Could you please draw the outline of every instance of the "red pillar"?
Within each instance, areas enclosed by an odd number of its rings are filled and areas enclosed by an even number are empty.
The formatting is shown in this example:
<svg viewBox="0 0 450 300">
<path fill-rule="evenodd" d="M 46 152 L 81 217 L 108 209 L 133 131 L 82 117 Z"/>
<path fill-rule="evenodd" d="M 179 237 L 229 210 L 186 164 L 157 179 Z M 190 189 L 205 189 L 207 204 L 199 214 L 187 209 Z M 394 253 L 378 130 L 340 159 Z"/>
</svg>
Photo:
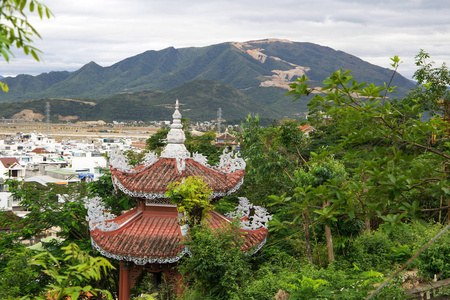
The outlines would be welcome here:
<svg viewBox="0 0 450 300">
<path fill-rule="evenodd" d="M 122 300 L 123 298 L 122 294 L 123 290 L 122 285 L 123 287 L 123 268 L 122 263 L 124 262 L 120 261 L 120 265 L 119 282 L 119 300 Z"/>
<path fill-rule="evenodd" d="M 129 300 L 130 298 L 130 272 L 131 264 L 127 262 L 121 261 L 120 264 L 120 279 L 119 296 L 119 300 Z"/>
</svg>

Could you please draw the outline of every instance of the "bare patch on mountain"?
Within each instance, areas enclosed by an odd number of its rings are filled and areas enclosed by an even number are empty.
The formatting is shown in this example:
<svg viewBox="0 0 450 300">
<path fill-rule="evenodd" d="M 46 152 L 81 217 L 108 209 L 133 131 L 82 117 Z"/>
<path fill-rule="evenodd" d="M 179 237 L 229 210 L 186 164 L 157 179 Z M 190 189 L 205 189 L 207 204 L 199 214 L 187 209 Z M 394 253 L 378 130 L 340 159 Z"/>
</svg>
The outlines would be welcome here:
<svg viewBox="0 0 450 300">
<path fill-rule="evenodd" d="M 69 101 L 81 103 L 87 104 L 93 106 L 97 105 L 96 104 L 95 102 L 79 100 L 75 99 L 61 98 L 48 98 L 51 100 L 58 100 Z"/>
<path fill-rule="evenodd" d="M 76 120 L 80 119 L 79 118 L 79 116 L 75 115 L 70 115 L 66 116 L 58 115 L 58 120 L 63 121 L 70 122 Z"/>
<path fill-rule="evenodd" d="M 34 111 L 29 109 L 25 109 L 18 113 L 14 114 L 11 118 L 12 119 L 22 119 L 26 121 L 42 121 L 45 117 L 45 116 L 39 113 L 34 113 Z"/>
<path fill-rule="evenodd" d="M 236 42 L 231 44 L 241 51 L 245 52 L 253 58 L 264 64 L 268 58 L 283 62 L 287 64 L 292 66 L 294 68 L 287 70 L 270 70 L 274 74 L 270 76 L 266 76 L 268 79 L 260 84 L 261 87 L 277 87 L 289 90 L 289 85 L 294 82 L 296 78 L 305 75 L 306 72 L 310 70 L 310 68 L 297 65 L 281 59 L 278 57 L 273 56 L 269 56 L 263 53 L 264 49 L 260 48 L 256 48 L 251 44 L 265 43 L 270 41 L 289 42 L 291 41 L 270 39 L 268 40 L 256 41 L 244 43 Z"/>
<path fill-rule="evenodd" d="M 305 75 L 305 72 L 311 70 L 307 67 L 296 66 L 294 69 L 288 70 L 282 71 L 284 70 L 271 70 L 275 74 L 271 76 L 267 76 L 269 79 L 265 81 L 261 82 L 260 87 L 279 87 L 284 89 L 289 90 L 289 85 L 295 81 L 294 79 L 301 76 Z"/>
</svg>

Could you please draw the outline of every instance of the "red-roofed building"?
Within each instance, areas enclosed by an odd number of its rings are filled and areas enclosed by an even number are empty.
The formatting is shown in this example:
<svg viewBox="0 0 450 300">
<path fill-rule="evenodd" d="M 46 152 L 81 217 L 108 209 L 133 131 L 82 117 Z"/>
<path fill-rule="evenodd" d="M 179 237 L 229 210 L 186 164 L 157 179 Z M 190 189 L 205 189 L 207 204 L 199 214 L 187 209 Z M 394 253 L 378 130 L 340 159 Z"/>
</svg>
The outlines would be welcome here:
<svg viewBox="0 0 450 300">
<path fill-rule="evenodd" d="M 103 255 L 120 261 L 120 277 L 119 300 L 129 300 L 130 291 L 140 273 L 144 270 L 155 273 L 165 272 L 165 279 L 172 278 L 176 287 L 180 278 L 176 268 L 177 262 L 189 251 L 181 242 L 188 233 L 187 225 L 180 226 L 180 215 L 175 204 L 172 204 L 165 194 L 170 183 L 180 181 L 190 176 L 200 176 L 213 191 L 211 200 L 216 201 L 225 196 L 236 192 L 243 183 L 245 171 L 245 162 L 240 156 L 224 152 L 218 165 L 213 167 L 208 164 L 206 157 L 200 154 L 190 154 L 184 145 L 185 137 L 181 123 L 181 115 L 178 110 L 178 99 L 173 117 L 173 123 L 167 137 L 168 143 L 159 157 L 153 153 L 146 154 L 145 163 L 137 167 L 129 166 L 125 157 L 117 152 L 110 155 L 111 173 L 114 186 L 138 201 L 138 206 L 117 217 L 105 212 L 100 199 L 93 199 L 88 205 L 88 217 L 93 247 Z M 236 211 L 224 216 L 215 211 L 209 211 L 210 217 L 205 220 L 212 230 L 221 228 L 233 218 L 241 218 L 241 230 L 244 240 L 242 251 L 257 252 L 265 243 L 267 235 L 267 223 L 270 217 L 265 209 L 254 206 L 245 198 L 240 198 L 241 202 Z M 250 210 L 254 214 L 250 217 Z"/>
<path fill-rule="evenodd" d="M 299 128 L 307 135 L 309 135 L 310 132 L 313 132 L 317 130 L 312 126 L 310 125 L 301 125 Z"/>
<path fill-rule="evenodd" d="M 46 149 L 42 147 L 37 147 L 39 148 L 36 148 L 31 151 L 32 153 L 41 154 L 49 154 L 53 152 L 51 152 Z"/>
<path fill-rule="evenodd" d="M 25 172 L 24 167 L 20 165 L 19 161 L 14 157 L 3 157 L 5 158 L 0 158 L 0 178 L 5 178 L 4 174 L 6 174 L 6 178 L 10 178 L 19 180 L 24 178 Z"/>
</svg>

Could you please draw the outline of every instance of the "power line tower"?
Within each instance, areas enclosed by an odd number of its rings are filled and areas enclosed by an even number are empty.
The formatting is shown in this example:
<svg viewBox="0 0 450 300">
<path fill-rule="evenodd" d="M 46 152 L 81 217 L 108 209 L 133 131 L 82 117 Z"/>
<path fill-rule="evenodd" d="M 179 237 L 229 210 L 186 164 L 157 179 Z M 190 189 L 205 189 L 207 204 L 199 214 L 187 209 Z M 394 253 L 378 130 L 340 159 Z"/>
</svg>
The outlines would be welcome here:
<svg viewBox="0 0 450 300">
<path fill-rule="evenodd" d="M 50 125 L 50 103 L 48 102 L 46 102 L 46 119 L 47 125 L 46 132 L 47 138 L 49 137 Z"/>
<path fill-rule="evenodd" d="M 218 131 L 219 135 L 221 132 L 221 128 L 222 114 L 222 110 L 223 109 L 219 108 L 217 114 L 217 120 L 218 118 L 217 123 Z"/>
</svg>

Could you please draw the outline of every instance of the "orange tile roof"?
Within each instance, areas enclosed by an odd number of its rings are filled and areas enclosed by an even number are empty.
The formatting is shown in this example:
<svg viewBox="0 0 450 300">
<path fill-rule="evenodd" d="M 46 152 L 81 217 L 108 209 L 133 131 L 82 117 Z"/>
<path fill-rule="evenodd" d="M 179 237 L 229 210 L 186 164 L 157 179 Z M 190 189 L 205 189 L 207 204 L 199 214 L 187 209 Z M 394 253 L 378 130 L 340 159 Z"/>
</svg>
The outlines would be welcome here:
<svg viewBox="0 0 450 300">
<path fill-rule="evenodd" d="M 180 227 L 178 223 L 178 216 L 175 207 L 166 209 L 166 211 L 138 211 L 137 208 L 132 210 L 121 216 L 111 221 L 121 224 L 121 228 L 111 231 L 103 231 L 96 229 L 90 232 L 94 246 L 105 256 L 121 260 L 140 260 L 141 264 L 148 263 L 172 263 L 177 261 L 188 251 L 182 243 L 183 238 Z M 244 244 L 241 249 L 245 251 L 256 248 L 258 250 L 265 242 L 267 235 L 267 228 L 261 228 L 254 230 L 247 230 L 241 229 L 244 239 Z M 208 212 L 211 217 L 206 219 L 209 225 L 214 230 L 222 227 L 231 220 L 215 211 Z"/>
<path fill-rule="evenodd" d="M 157 260 L 175 257 L 182 251 L 184 247 L 181 243 L 181 231 L 178 223 L 177 212 L 169 212 L 164 214 L 146 211 L 140 212 L 133 218 L 137 211 L 127 215 L 130 221 L 115 231 L 104 232 L 97 229 L 91 232 L 91 237 L 99 247 L 108 253 L 123 257 L 148 258 Z"/>
<path fill-rule="evenodd" d="M 31 152 L 39 154 L 44 154 L 53 153 L 49 151 L 44 148 L 40 147 L 41 148 L 36 148 L 33 150 Z"/>
<path fill-rule="evenodd" d="M 176 163 L 176 159 L 172 158 L 161 158 L 155 163 L 148 167 L 140 166 L 134 169 L 138 172 L 132 173 L 128 173 L 112 168 L 111 172 L 113 179 L 113 183 L 126 193 L 135 197 L 146 198 L 154 198 L 147 195 L 157 194 L 159 198 L 166 198 L 164 194 L 167 190 L 168 183 L 180 181 L 184 178 L 191 176 L 197 176 L 202 177 L 205 182 L 209 183 L 209 187 L 213 189 L 213 193 L 216 197 L 223 196 L 234 189 L 238 188 L 242 182 L 246 170 L 241 170 L 230 173 L 224 173 L 207 167 L 189 158 L 185 159 L 185 169 L 179 174 Z"/>
<path fill-rule="evenodd" d="M 312 126 L 310 125 L 303 125 L 299 127 L 303 132 L 307 133 L 313 131 L 317 130 Z"/>
</svg>

